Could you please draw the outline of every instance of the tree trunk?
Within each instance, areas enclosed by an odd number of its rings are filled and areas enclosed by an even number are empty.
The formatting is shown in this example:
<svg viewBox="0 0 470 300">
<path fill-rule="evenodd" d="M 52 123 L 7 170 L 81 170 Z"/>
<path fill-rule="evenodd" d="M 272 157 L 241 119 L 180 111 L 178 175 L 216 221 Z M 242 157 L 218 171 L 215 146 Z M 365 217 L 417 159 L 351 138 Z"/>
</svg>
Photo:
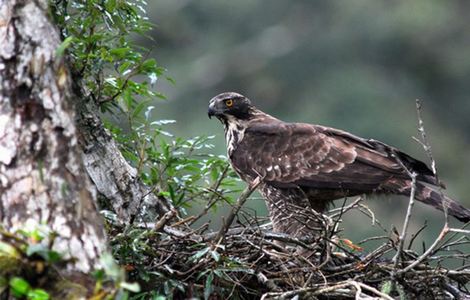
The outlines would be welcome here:
<svg viewBox="0 0 470 300">
<path fill-rule="evenodd" d="M 141 221 L 149 216 L 156 217 L 161 217 L 166 213 L 171 210 L 172 205 L 167 199 L 162 196 L 156 196 L 157 190 L 143 184 L 138 178 L 137 170 L 126 161 L 109 132 L 105 129 L 103 124 L 97 113 L 98 109 L 97 105 L 90 99 L 82 94 L 84 93 L 77 84 L 74 89 L 76 94 L 81 96 L 82 101 L 77 105 L 77 125 L 80 132 L 80 139 L 79 141 L 83 151 L 83 160 L 87 171 L 98 191 L 110 204 L 119 217 L 119 219 L 125 223 L 129 223 L 135 220 Z"/>
<path fill-rule="evenodd" d="M 92 270 L 98 263 L 99 256 L 106 247 L 101 219 L 95 207 L 96 193 L 84 169 L 78 144 L 72 102 L 69 73 L 62 59 L 56 56 L 56 50 L 61 42 L 57 30 L 47 17 L 48 2 L 44 0 L 0 0 L 0 201 L 0 219 L 4 230 L 14 232 L 20 229 L 29 229 L 46 225 L 58 235 L 53 241 L 53 248 L 68 257 L 74 257 L 74 262 L 67 265 L 67 273 L 78 274 Z"/>
</svg>

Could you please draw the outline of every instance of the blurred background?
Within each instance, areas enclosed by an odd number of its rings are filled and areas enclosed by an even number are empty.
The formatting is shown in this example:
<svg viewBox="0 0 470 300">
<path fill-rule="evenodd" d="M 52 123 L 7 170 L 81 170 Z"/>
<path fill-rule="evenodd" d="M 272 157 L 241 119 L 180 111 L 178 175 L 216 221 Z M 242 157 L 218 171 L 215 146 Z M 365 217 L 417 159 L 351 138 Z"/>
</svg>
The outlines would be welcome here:
<svg viewBox="0 0 470 300">
<path fill-rule="evenodd" d="M 158 104 L 155 118 L 178 120 L 168 129 L 177 136 L 216 135 L 214 154 L 225 154 L 223 128 L 219 122 L 207 119 L 207 105 L 210 98 L 223 91 L 237 91 L 247 96 L 262 110 L 286 121 L 297 121 L 321 124 L 346 130 L 363 137 L 374 138 L 395 146 L 416 157 L 428 162 L 422 147 L 411 138 L 418 135 L 415 101 L 418 97 L 423 103 L 422 116 L 437 164 L 440 178 L 448 185 L 447 193 L 470 208 L 470 118 L 470 36 L 469 1 L 416 0 L 412 1 L 341 0 L 329 1 L 246 0 L 230 1 L 206 0 L 158 0 L 149 2 L 149 19 L 157 25 L 152 34 L 156 44 L 150 46 L 158 62 L 169 70 L 167 75 L 174 79 L 174 84 L 161 79 L 158 87 L 169 99 Z M 408 202 L 406 198 L 379 197 L 365 201 L 375 212 L 385 228 L 401 227 Z M 443 224 L 443 215 L 432 208 L 417 203 L 414 209 L 412 232 L 428 221 L 425 237 L 427 244 L 435 238 Z M 381 230 L 355 212 L 346 217 L 343 235 L 356 241 Z M 260 213 L 265 213 L 264 201 L 254 200 L 248 204 Z M 217 226 L 220 214 L 212 222 Z"/>
</svg>

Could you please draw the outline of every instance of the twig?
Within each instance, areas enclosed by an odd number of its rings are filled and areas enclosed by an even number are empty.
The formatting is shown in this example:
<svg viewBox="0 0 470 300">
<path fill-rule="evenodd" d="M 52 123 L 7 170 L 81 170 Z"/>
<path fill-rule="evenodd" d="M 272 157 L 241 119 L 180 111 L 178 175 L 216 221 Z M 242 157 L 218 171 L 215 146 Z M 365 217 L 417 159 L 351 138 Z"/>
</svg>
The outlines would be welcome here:
<svg viewBox="0 0 470 300">
<path fill-rule="evenodd" d="M 414 138 L 417 142 L 421 144 L 431 162 L 431 167 L 437 182 L 439 185 L 439 182 L 436 165 L 432 152 L 431 147 L 428 142 L 426 133 L 424 128 L 424 124 L 423 120 L 421 116 L 421 109 L 422 107 L 419 99 L 416 99 L 416 105 L 418 121 L 418 130 L 421 135 L 421 140 Z M 405 268 L 397 272 L 396 274 L 400 274 L 406 272 L 410 270 L 425 260 L 428 256 L 432 254 L 439 243 L 443 240 L 445 236 L 450 230 L 448 223 L 448 217 L 447 206 L 445 205 L 445 201 L 442 201 L 443 210 L 445 214 L 445 223 L 439 235 L 430 247 L 419 257 L 413 263 L 409 265 Z M 445 198 L 438 184 L 439 191 L 443 199 Z M 413 185 L 411 189 L 415 188 Z M 416 181 L 416 178 L 413 179 Z"/>
<path fill-rule="evenodd" d="M 158 221 L 153 229 L 155 231 L 159 231 L 177 214 L 177 210 L 174 208 L 171 209 L 171 210 L 164 214 L 164 216 L 158 220 Z"/>
<path fill-rule="evenodd" d="M 359 196 L 361 197 L 357 197 L 351 204 L 347 205 L 348 206 L 342 205 L 341 207 L 329 210 L 328 213 L 330 218 L 340 217 L 350 210 L 354 208 L 363 200 L 363 196 Z"/>
<path fill-rule="evenodd" d="M 193 224 L 203 216 L 207 214 L 210 209 L 220 200 L 220 197 L 217 191 L 221 184 L 223 180 L 226 176 L 229 169 L 229 165 L 227 163 L 227 165 L 222 172 L 218 179 L 214 184 L 214 185 L 209 191 L 213 192 L 213 194 L 210 198 L 204 209 L 201 213 L 194 217 L 194 218 L 189 224 L 190 227 Z"/>
<path fill-rule="evenodd" d="M 412 210 L 414 204 L 414 200 L 416 188 L 416 179 L 417 173 L 411 172 L 405 167 L 405 169 L 408 173 L 412 180 L 411 185 L 411 190 L 409 198 L 409 202 L 403 226 L 402 231 L 399 237 L 398 248 L 396 253 L 393 259 L 394 270 L 398 269 L 397 268 L 399 263 L 399 259 L 403 250 L 404 242 L 406 238 L 408 228 L 410 219 L 411 218 Z M 392 281 L 395 280 L 396 271 L 392 272 Z"/>
<path fill-rule="evenodd" d="M 449 228 L 448 230 L 449 232 L 458 233 L 469 234 L 470 236 L 470 230 L 461 229 L 455 228 Z"/>
<path fill-rule="evenodd" d="M 419 235 L 427 226 L 427 222 L 425 221 L 424 225 L 418 230 L 413 234 L 410 240 L 407 248 L 410 249 L 411 249 L 413 244 L 415 240 Z"/>
<path fill-rule="evenodd" d="M 269 289 L 273 291 L 276 291 L 281 289 L 273 282 L 274 281 L 268 279 L 262 272 L 258 272 L 256 275 L 258 281 Z"/>
<path fill-rule="evenodd" d="M 249 197 L 259 185 L 261 183 L 261 179 L 262 178 L 258 177 L 250 183 L 245 189 L 237 200 L 237 202 L 233 208 L 232 209 L 229 215 L 218 233 L 216 238 L 215 240 L 220 242 L 224 237 L 227 231 L 231 225 L 235 217 L 240 209 Z"/>
<path fill-rule="evenodd" d="M 426 133 L 424 127 L 424 122 L 421 115 L 421 111 L 422 107 L 421 103 L 419 99 L 416 99 L 416 107 L 418 122 L 418 132 L 419 130 L 421 136 L 421 140 L 416 138 L 413 138 L 422 146 L 431 162 L 431 168 L 436 177 L 437 175 L 437 170 L 435 161 L 432 152 L 431 147 L 428 141 Z"/>
<path fill-rule="evenodd" d="M 195 216 L 190 216 L 186 218 L 178 221 L 170 225 L 174 227 L 175 227 L 179 226 L 183 224 L 185 224 L 192 221 L 193 219 L 194 221 Z"/>
<path fill-rule="evenodd" d="M 422 139 L 418 139 L 414 137 L 412 138 L 419 143 L 423 148 L 430 161 L 432 171 L 436 180 L 438 190 L 442 198 L 445 199 L 441 186 L 437 170 L 436 162 L 434 158 L 430 144 L 428 141 L 426 132 L 424 128 L 424 122 L 421 113 L 422 106 L 420 100 L 416 98 L 416 106 L 418 122 L 418 130 L 420 133 Z M 444 211 L 446 226 L 448 223 L 448 212 L 446 202 L 442 200 L 443 213 Z"/>
<path fill-rule="evenodd" d="M 302 247 L 308 250 L 315 250 L 314 248 L 308 245 L 311 241 L 311 237 L 308 237 L 304 239 L 292 237 L 291 235 L 280 233 L 271 232 L 267 232 L 263 234 L 264 237 L 279 241 L 286 243 L 291 243 Z"/>
<path fill-rule="evenodd" d="M 449 231 L 449 227 L 445 224 L 438 237 L 430 247 L 419 257 L 412 263 L 405 268 L 401 270 L 397 271 L 397 274 L 401 274 L 406 272 L 412 269 L 423 261 L 430 255 L 433 253 L 438 244 L 442 241 L 445 236 Z"/>
<path fill-rule="evenodd" d="M 392 300 L 394 299 L 388 295 L 383 293 L 372 287 L 363 283 L 354 281 L 350 281 L 350 285 L 351 284 L 356 287 L 356 288 L 359 293 L 360 289 L 361 288 L 362 288 L 371 292 L 378 296 L 379 296 L 383 299 Z M 360 295 L 356 294 L 356 298 L 358 298 L 358 296 Z"/>
<path fill-rule="evenodd" d="M 332 292 L 339 291 L 346 292 L 351 295 L 354 291 L 345 289 L 352 286 L 357 291 L 354 293 L 356 299 L 362 299 L 362 289 L 366 290 L 382 298 L 382 299 L 393 300 L 393 298 L 388 295 L 383 293 L 372 287 L 363 283 L 352 280 L 347 281 L 338 283 L 332 286 L 321 288 L 316 287 L 312 288 L 303 288 L 295 290 L 284 292 L 276 292 L 266 293 L 262 295 L 261 299 L 267 299 L 271 298 L 280 299 L 290 299 L 296 296 L 303 295 L 309 293 L 314 296 L 317 295 L 325 295 Z"/>
</svg>

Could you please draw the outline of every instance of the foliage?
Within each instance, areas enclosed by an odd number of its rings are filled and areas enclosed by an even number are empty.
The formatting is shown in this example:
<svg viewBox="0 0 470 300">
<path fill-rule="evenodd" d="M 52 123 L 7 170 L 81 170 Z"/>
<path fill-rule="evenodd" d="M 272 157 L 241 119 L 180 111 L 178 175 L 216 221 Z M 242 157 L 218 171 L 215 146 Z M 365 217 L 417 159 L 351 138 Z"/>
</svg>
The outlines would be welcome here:
<svg viewBox="0 0 470 300">
<path fill-rule="evenodd" d="M 103 111 L 109 111 L 112 105 L 128 113 L 136 108 L 139 101 L 151 99 L 156 96 L 164 98 L 162 94 L 155 93 L 151 88 L 164 71 L 153 58 L 148 58 L 149 50 L 134 45 L 131 38 L 131 34 L 143 34 L 151 28 L 151 24 L 142 14 L 145 2 L 141 0 L 121 1 L 117 0 L 103 1 L 79 1 L 57 0 L 51 2 L 51 13 L 56 23 L 60 27 L 64 41 L 57 51 L 62 52 L 67 45 L 67 57 L 70 61 L 72 71 L 81 81 L 93 99 L 99 103 Z M 135 80 L 139 76 L 145 76 L 145 80 Z"/>
<path fill-rule="evenodd" d="M 22 278 L 18 277 L 14 277 L 9 280 L 9 286 L 11 289 L 12 294 L 17 298 L 21 298 L 26 297 L 27 299 L 36 300 L 45 300 L 50 299 L 49 294 L 45 291 L 42 289 L 33 289 L 27 281 Z"/>
<path fill-rule="evenodd" d="M 186 213 L 185 209 L 191 206 L 195 201 L 208 202 L 216 196 L 222 200 L 232 202 L 231 194 L 236 186 L 236 180 L 233 172 L 228 172 L 227 160 L 222 156 L 216 156 L 208 152 L 214 147 L 210 142 L 213 136 L 205 137 L 197 137 L 186 139 L 179 137 L 175 137 L 162 126 L 174 123 L 174 120 L 162 120 L 152 121 L 151 112 L 155 106 L 147 106 L 143 114 L 128 116 L 128 127 L 133 129 L 126 133 L 120 128 L 109 123 L 107 124 L 112 130 L 115 139 L 120 142 L 123 155 L 135 166 L 143 181 L 149 186 L 154 187 L 154 191 L 159 191 L 159 195 L 169 198 L 175 207 L 179 208 L 182 214 Z"/>
<path fill-rule="evenodd" d="M 4 293 L 10 293 L 17 298 L 24 298 L 34 300 L 45 300 L 50 299 L 49 294 L 43 289 L 39 287 L 34 287 L 28 280 L 33 281 L 35 276 L 40 276 L 45 274 L 54 265 L 58 264 L 62 260 L 59 254 L 42 243 L 45 238 L 53 241 L 54 237 L 52 233 L 48 232 L 47 227 L 40 228 L 36 228 L 32 230 L 22 230 L 13 235 L 0 227 L 0 235 L 1 239 L 0 244 L 0 294 Z"/>
<path fill-rule="evenodd" d="M 181 216 L 186 215 L 186 209 L 198 201 L 206 204 L 205 212 L 211 209 L 216 209 L 219 203 L 232 201 L 231 194 L 237 187 L 233 172 L 229 170 L 226 159 L 209 153 L 213 147 L 210 142 L 213 137 L 203 137 L 183 138 L 173 136 L 166 128 L 175 122 L 174 120 L 155 120 L 155 101 L 165 99 L 164 95 L 155 90 L 158 79 L 162 77 L 170 81 L 164 74 L 165 70 L 154 58 L 149 58 L 150 50 L 134 44 L 133 40 L 135 36 L 148 37 L 146 32 L 153 27 L 145 16 L 145 1 L 141 0 L 80 1 L 54 0 L 50 3 L 52 17 L 61 30 L 63 42 L 57 50 L 57 55 L 68 60 L 73 78 L 84 88 L 90 101 L 94 101 L 100 107 L 105 124 L 119 144 L 123 155 L 136 169 L 140 180 L 152 188 L 151 192 L 171 200 Z M 113 254 L 118 262 L 134 275 L 131 277 L 143 282 L 153 276 L 148 265 L 156 251 L 150 247 L 150 241 L 158 240 L 158 236 L 153 231 L 140 228 L 136 224 L 119 232 L 108 225 Z M 123 288 L 136 292 L 136 288 L 124 282 L 122 272 L 112 267 L 105 267 L 109 276 L 105 279 L 102 272 L 96 273 L 100 283 L 111 279 Z M 170 281 L 162 285 L 161 295 L 172 294 L 173 288 L 183 284 L 177 281 Z M 135 299 L 143 299 L 147 297 L 158 299 L 159 294 L 152 290 L 140 292 Z M 117 218 L 106 206 L 103 212 L 110 225 Z M 146 222 L 155 220 L 155 216 L 144 212 Z M 209 278 L 210 274 L 202 275 Z"/>
<path fill-rule="evenodd" d="M 227 167 L 225 158 L 202 152 L 213 148 L 209 141 L 214 137 L 196 137 L 188 139 L 173 136 L 164 127 L 175 122 L 174 120 L 155 120 L 152 113 L 155 108 L 153 103 L 156 98 L 166 98 L 154 89 L 158 78 L 164 76 L 165 69 L 159 65 L 154 58 L 148 58 L 150 50 L 134 44 L 132 40 L 135 34 L 145 37 L 152 25 L 145 16 L 145 1 L 140 0 L 118 1 L 69 1 L 57 0 L 51 2 L 51 13 L 55 21 L 61 29 L 64 41 L 57 51 L 60 53 L 67 52 L 74 78 L 80 79 L 92 99 L 97 103 L 108 118 L 106 125 L 120 145 L 123 154 L 136 168 L 142 180 L 162 196 L 170 198 L 175 206 L 182 209 L 196 200 L 206 200 L 213 192 L 208 188 L 214 185 Z M 224 177 L 217 186 L 230 188 L 234 186 L 233 176 Z M 224 192 L 217 195 L 230 202 L 230 197 Z"/>
<path fill-rule="evenodd" d="M 16 234 L 8 232 L 0 227 L 0 266 L 0 295 L 11 294 L 18 299 L 39 300 L 46 300 L 56 297 L 55 293 L 61 293 L 61 287 L 67 287 L 70 291 L 74 289 L 80 291 L 80 287 L 61 278 L 55 271 L 67 268 L 67 264 L 74 262 L 70 258 L 66 258 L 52 248 L 56 234 L 50 230 L 46 224 L 36 228 L 19 230 Z M 127 299 L 129 292 L 140 292 L 139 284 L 127 282 L 124 271 L 117 265 L 112 257 L 105 254 L 101 260 L 103 269 L 96 271 L 94 275 L 96 282 L 94 290 L 94 299 Z"/>
</svg>

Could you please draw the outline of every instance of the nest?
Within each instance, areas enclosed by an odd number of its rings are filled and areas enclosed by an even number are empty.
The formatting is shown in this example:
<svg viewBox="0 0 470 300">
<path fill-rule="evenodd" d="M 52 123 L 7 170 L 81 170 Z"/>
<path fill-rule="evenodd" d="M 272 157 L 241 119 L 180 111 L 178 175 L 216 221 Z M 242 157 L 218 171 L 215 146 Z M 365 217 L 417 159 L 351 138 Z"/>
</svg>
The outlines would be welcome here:
<svg viewBox="0 0 470 300">
<path fill-rule="evenodd" d="M 458 251 L 462 246 L 470 244 L 469 231 L 450 227 L 446 224 L 433 244 L 420 254 L 403 245 L 407 234 L 406 229 L 400 234 L 391 232 L 390 236 L 370 237 L 356 245 L 338 235 L 341 217 L 353 210 L 360 210 L 374 219 L 372 212 L 359 199 L 349 205 L 331 210 L 328 214 L 320 216 L 326 225 L 316 237 L 301 239 L 273 232 L 265 219 L 239 213 L 241 202 L 234 206 L 232 213 L 239 219 L 238 225 L 230 227 L 228 222 L 217 232 L 208 232 L 206 224 L 196 229 L 190 226 L 195 220 L 195 216 L 169 224 L 176 212 L 170 212 L 155 224 L 142 226 L 138 230 L 144 237 L 146 250 L 140 262 L 131 261 L 131 279 L 138 280 L 145 290 L 159 290 L 160 294 L 171 295 L 175 298 L 203 297 L 213 299 L 225 299 L 231 297 L 243 299 L 294 299 L 298 298 L 317 299 L 397 299 L 467 299 L 470 295 L 468 284 L 470 280 L 469 254 Z M 377 244 L 378 240 L 381 244 L 368 254 L 361 249 L 369 243 Z M 460 260 L 460 267 L 452 269 L 445 267 L 447 260 Z M 124 257 L 114 254 L 124 264 L 130 263 Z M 142 280 L 142 269 L 152 275 Z"/>
</svg>

